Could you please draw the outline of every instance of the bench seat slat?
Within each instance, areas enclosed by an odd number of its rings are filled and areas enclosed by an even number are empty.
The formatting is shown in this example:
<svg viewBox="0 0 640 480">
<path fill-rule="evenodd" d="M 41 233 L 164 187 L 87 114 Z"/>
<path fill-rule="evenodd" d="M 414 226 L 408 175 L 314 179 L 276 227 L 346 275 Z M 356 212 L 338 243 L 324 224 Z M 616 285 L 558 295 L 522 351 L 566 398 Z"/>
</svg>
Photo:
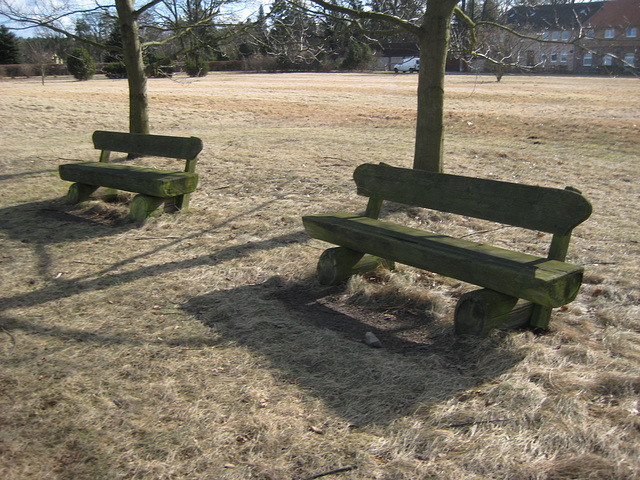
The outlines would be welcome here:
<svg viewBox="0 0 640 480">
<path fill-rule="evenodd" d="M 583 267 L 466 240 L 458 239 L 345 212 L 339 212 L 332 214 L 303 216 L 303 225 L 311 237 L 359 251 L 368 253 L 494 290 L 550 307 L 559 307 L 573 300 L 576 296 L 582 281 Z"/>
<path fill-rule="evenodd" d="M 195 191 L 198 181 L 198 175 L 194 173 L 160 170 L 128 165 L 93 162 L 82 162 L 78 163 L 59 165 L 59 172 L 61 179 L 88 185 L 99 186 L 143 194 L 163 198 L 168 198 L 187 194 Z"/>
</svg>

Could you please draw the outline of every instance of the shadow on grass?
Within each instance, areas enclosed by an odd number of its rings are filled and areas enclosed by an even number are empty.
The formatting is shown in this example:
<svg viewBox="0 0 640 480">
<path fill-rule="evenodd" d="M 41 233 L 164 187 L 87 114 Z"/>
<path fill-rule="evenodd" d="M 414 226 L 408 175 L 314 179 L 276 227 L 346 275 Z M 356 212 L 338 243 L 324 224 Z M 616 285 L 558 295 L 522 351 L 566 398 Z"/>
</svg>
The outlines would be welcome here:
<svg viewBox="0 0 640 480">
<path fill-rule="evenodd" d="M 0 315 L 0 335 L 4 333 L 10 336 L 11 341 L 15 342 L 15 338 L 9 332 L 16 330 L 47 337 L 55 337 L 65 342 L 68 341 L 102 347 L 113 345 L 125 345 L 134 346 L 153 345 L 175 347 L 201 348 L 214 345 L 220 342 L 216 336 L 205 337 L 187 336 L 177 336 L 165 340 L 160 338 L 151 339 L 147 336 L 138 336 L 130 331 L 121 331 L 115 328 L 113 334 L 96 333 L 81 329 L 68 328 L 50 324 L 46 322 L 37 322 L 27 318 L 18 318 L 4 315 Z M 16 356 L 11 358 L 15 360 Z"/>
<path fill-rule="evenodd" d="M 19 241 L 33 251 L 36 260 L 39 276 L 46 279 L 50 274 L 51 258 L 47 250 L 50 245 L 61 244 L 67 244 L 71 249 L 74 242 L 117 235 L 137 226 L 133 223 L 122 218 L 118 214 L 106 215 L 86 209 L 82 214 L 72 213 L 70 207 L 66 205 L 63 199 L 57 199 L 28 203 L 0 209 L 0 231 L 5 232 L 8 238 Z"/>
<path fill-rule="evenodd" d="M 21 177 L 34 177 L 40 175 L 46 174 L 57 173 L 57 169 L 46 169 L 48 170 L 30 171 L 11 174 L 4 174 L 0 175 L 0 181 L 11 180 Z"/>
<path fill-rule="evenodd" d="M 428 411 L 429 406 L 455 398 L 463 392 L 498 377 L 522 359 L 502 347 L 501 332 L 484 339 L 455 337 L 452 325 L 444 324 L 423 315 L 408 319 L 399 312 L 385 323 L 379 317 L 389 317 L 388 313 L 361 307 L 347 306 L 338 294 L 340 290 L 323 288 L 312 278 L 289 284 L 276 277 L 262 284 L 217 291 L 191 299 L 181 308 L 218 332 L 224 342 L 246 346 L 266 360 L 265 367 L 274 369 L 284 382 L 298 385 L 306 392 L 317 398 L 354 426 L 387 425 L 396 419 L 421 411 Z M 361 341 L 367 331 L 374 331 L 384 346 L 375 350 Z"/>
<path fill-rule="evenodd" d="M 215 253 L 187 259 L 142 267 L 131 271 L 121 272 L 113 272 L 117 267 L 111 266 L 90 276 L 71 279 L 56 279 L 46 286 L 40 289 L 10 297 L 0 298 L 0 311 L 22 306 L 31 306 L 73 296 L 88 291 L 104 290 L 116 285 L 120 285 L 136 281 L 145 278 L 164 275 L 174 272 L 202 266 L 212 267 L 225 261 L 244 257 L 249 255 L 256 250 L 266 250 L 278 247 L 284 244 L 308 241 L 306 234 L 301 230 L 291 233 L 261 241 L 227 247 Z M 134 260 L 128 259 L 127 261 L 119 262 L 118 266 L 129 263 Z M 152 251 L 156 252 L 167 247 L 166 245 Z M 143 256 L 151 255 L 153 253 L 147 252 Z M 180 240 L 189 240 L 190 236 Z"/>
<path fill-rule="evenodd" d="M 275 278 L 265 283 L 217 291 L 191 299 L 181 308 L 204 324 L 215 328 L 221 337 L 214 342 L 229 342 L 246 346 L 265 359 L 284 381 L 296 384 L 354 425 L 383 425 L 425 407 L 454 398 L 460 393 L 498 376 L 521 360 L 502 349 L 498 334 L 486 339 L 462 339 L 454 337 L 452 326 L 440 324 L 427 317 L 398 316 L 385 320 L 388 313 L 356 306 L 346 307 L 339 297 L 340 290 L 320 287 L 312 278 L 290 283 Z M 249 215 L 275 200 L 270 200 L 219 224 L 131 256 L 92 274 L 73 279 L 50 279 L 43 288 L 0 299 L 0 311 L 52 302 L 90 291 L 97 291 L 143 279 L 202 266 L 212 267 L 228 260 L 242 258 L 255 252 L 308 241 L 309 237 L 301 230 L 259 241 L 225 247 L 212 254 L 120 271 L 121 267 L 195 237 L 215 230 L 243 215 Z M 13 239 L 34 244 L 43 272 L 47 269 L 46 245 L 60 243 L 73 248 L 74 241 L 120 233 L 135 225 L 111 226 L 77 218 L 65 211 L 61 200 L 33 203 L 0 210 L 1 228 Z M 39 334 L 98 344 L 128 342 L 136 345 L 140 338 L 125 338 L 117 333 L 96 335 L 71 328 L 47 327 L 32 319 L 7 316 L 3 318 L 3 329 L 8 332 L 20 329 Z M 365 331 L 374 331 L 383 342 L 383 349 L 373 349 L 363 344 L 361 339 Z"/>
<path fill-rule="evenodd" d="M 57 199 L 28 203 L 0 209 L 0 230 L 5 231 L 10 238 L 26 243 L 51 244 L 71 242 L 116 235 L 137 226 L 135 223 L 117 215 L 109 215 L 102 212 L 87 210 L 80 214 L 67 205 L 64 199 Z"/>
<path fill-rule="evenodd" d="M 72 279 L 52 278 L 49 271 L 50 259 L 46 247 L 51 244 L 61 243 L 73 249 L 73 242 L 119 234 L 133 228 L 137 228 L 137 224 L 129 222 L 119 226 L 108 225 L 71 214 L 66 211 L 62 200 L 53 200 L 20 205 L 0 210 L 0 229 L 4 230 L 10 238 L 33 246 L 33 250 L 38 262 L 38 270 L 48 283 L 44 287 L 28 292 L 6 297 L 0 297 L 0 312 L 18 307 L 28 307 L 74 296 L 87 291 L 97 291 L 147 278 L 202 266 L 214 266 L 228 260 L 245 257 L 257 250 L 268 250 L 292 243 L 301 243 L 309 241 L 309 237 L 301 230 L 260 241 L 253 241 L 245 244 L 229 246 L 214 253 L 188 259 L 146 266 L 124 272 L 118 270 L 143 258 L 154 256 L 161 251 L 219 229 L 243 216 L 250 215 L 277 200 L 270 200 L 211 227 L 200 230 L 116 262 L 99 271 Z"/>
</svg>

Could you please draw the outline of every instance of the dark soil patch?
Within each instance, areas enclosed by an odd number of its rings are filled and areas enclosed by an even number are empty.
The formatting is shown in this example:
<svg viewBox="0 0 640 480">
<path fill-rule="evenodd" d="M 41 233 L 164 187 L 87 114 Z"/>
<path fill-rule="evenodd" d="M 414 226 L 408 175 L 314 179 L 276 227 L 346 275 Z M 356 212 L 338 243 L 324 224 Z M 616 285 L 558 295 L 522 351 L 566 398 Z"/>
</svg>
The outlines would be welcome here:
<svg viewBox="0 0 640 480">
<path fill-rule="evenodd" d="M 377 305 L 367 306 L 358 304 L 345 295 L 343 286 L 324 288 L 312 282 L 287 284 L 277 277 L 266 283 L 272 290 L 269 296 L 287 305 L 290 309 L 300 313 L 300 317 L 310 324 L 322 328 L 333 330 L 340 333 L 344 338 L 363 343 L 366 332 L 372 332 L 381 342 L 382 348 L 398 352 L 408 352 L 431 348 L 434 342 L 433 319 L 428 316 L 397 306 L 381 307 Z"/>
</svg>

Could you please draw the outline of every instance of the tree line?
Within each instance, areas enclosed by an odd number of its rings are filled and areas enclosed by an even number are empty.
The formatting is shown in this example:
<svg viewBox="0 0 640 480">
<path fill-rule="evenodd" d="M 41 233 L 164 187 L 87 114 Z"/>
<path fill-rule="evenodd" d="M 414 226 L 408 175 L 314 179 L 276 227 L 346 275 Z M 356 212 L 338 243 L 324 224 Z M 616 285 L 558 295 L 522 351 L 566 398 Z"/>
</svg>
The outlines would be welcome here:
<svg viewBox="0 0 640 480">
<path fill-rule="evenodd" d="M 241 0 L 99 0 L 87 8 L 86 2 L 68 0 L 62 9 L 56 8 L 59 3 L 45 1 L 27 4 L 16 0 L 0 0 L 0 18 L 22 28 L 38 28 L 47 31 L 52 42 L 80 42 L 94 53 L 121 65 L 129 84 L 130 132 L 149 133 L 147 76 L 166 62 L 181 58 L 197 72 L 204 72 L 208 61 L 229 58 L 268 59 L 285 71 L 300 65 L 320 67 L 324 64 L 353 68 L 362 67 L 371 56 L 371 46 L 395 40 L 415 42 L 421 59 L 417 92 L 417 113 L 414 168 L 441 172 L 443 168 L 444 112 L 444 76 L 447 57 L 452 44 L 461 55 L 477 55 L 481 30 L 503 28 L 497 21 L 498 12 L 510 6 L 512 0 L 274 0 L 266 12 L 262 4 L 253 15 L 241 16 L 245 3 Z M 536 0 L 513 0 L 519 3 L 535 4 Z M 551 0 L 561 4 L 565 0 Z"/>
<path fill-rule="evenodd" d="M 240 61 L 250 70 L 348 70 L 372 68 L 374 39 L 349 27 L 347 20 L 333 15 L 321 15 L 308 9 L 301 0 L 288 1 L 277 0 L 266 8 L 261 4 L 253 11 L 243 11 L 245 18 L 239 18 L 237 0 L 196 1 L 188 0 L 174 0 L 159 3 L 141 13 L 138 23 L 144 63 L 150 76 L 171 74 L 176 64 L 180 64 L 190 75 L 206 75 L 210 61 Z M 67 21 L 53 30 L 48 16 L 36 16 L 33 12 L 13 11 L 6 7 L 9 2 L 1 1 L 0 15 L 4 12 L 11 16 L 6 19 L 23 20 L 28 17 L 35 30 L 27 39 L 19 37 L 4 25 L 0 25 L 0 64 L 41 64 L 45 57 L 52 64 L 58 59 L 66 61 L 72 51 L 81 48 L 86 49 L 94 62 L 106 64 L 106 75 L 125 78 L 126 74 L 121 30 L 114 2 L 101 8 L 88 11 L 70 9 Z"/>
</svg>

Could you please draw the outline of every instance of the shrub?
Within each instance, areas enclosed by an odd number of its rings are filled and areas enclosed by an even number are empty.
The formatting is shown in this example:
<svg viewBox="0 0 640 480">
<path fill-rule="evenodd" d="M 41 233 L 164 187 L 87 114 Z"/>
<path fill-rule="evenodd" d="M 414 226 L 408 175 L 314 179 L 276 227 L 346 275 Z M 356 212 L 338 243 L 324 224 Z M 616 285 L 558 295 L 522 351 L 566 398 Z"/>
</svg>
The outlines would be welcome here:
<svg viewBox="0 0 640 480">
<path fill-rule="evenodd" d="M 200 58 L 189 58 L 185 61 L 185 65 L 184 67 L 187 74 L 191 77 L 197 77 L 206 76 L 209 70 L 209 64 L 204 60 Z"/>
<path fill-rule="evenodd" d="M 75 48 L 69 55 L 67 58 L 67 67 L 71 74 L 78 80 L 87 80 L 93 77 L 96 72 L 96 68 L 93 59 L 87 50 L 80 48 Z"/>
<path fill-rule="evenodd" d="M 370 48 L 367 44 L 355 42 L 350 45 L 345 58 L 341 66 L 342 68 L 347 70 L 362 69 L 366 68 L 372 57 L 372 53 Z"/>
<path fill-rule="evenodd" d="M 127 78 L 127 73 L 125 64 L 122 62 L 112 62 L 114 63 L 109 63 L 103 66 L 102 70 L 108 78 Z"/>
</svg>

